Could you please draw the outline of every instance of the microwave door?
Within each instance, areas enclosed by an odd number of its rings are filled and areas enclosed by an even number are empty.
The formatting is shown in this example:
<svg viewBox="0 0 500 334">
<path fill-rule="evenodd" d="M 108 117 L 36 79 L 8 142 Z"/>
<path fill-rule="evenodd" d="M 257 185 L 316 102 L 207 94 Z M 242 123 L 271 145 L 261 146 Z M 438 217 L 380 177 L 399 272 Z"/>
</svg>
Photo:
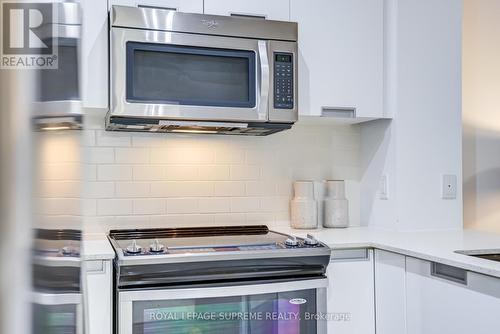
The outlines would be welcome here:
<svg viewBox="0 0 500 334">
<path fill-rule="evenodd" d="M 113 27 L 111 33 L 111 116 L 188 120 L 210 120 L 236 122 L 241 121 L 264 122 L 268 120 L 268 104 L 270 77 L 268 42 L 249 39 L 120 28 Z"/>
</svg>

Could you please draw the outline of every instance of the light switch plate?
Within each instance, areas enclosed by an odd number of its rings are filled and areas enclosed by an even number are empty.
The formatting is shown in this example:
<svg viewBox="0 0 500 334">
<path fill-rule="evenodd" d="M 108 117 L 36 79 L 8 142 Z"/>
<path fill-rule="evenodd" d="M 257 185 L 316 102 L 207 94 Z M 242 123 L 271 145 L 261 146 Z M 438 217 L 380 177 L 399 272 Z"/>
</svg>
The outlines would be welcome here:
<svg viewBox="0 0 500 334">
<path fill-rule="evenodd" d="M 381 176 L 379 186 L 379 199 L 383 200 L 387 200 L 389 199 L 388 182 L 388 177 L 386 174 Z"/>
<path fill-rule="evenodd" d="M 449 174 L 451 175 L 443 175 L 442 180 L 442 198 L 445 199 L 456 199 L 457 197 L 457 175 L 453 175 Z"/>
</svg>

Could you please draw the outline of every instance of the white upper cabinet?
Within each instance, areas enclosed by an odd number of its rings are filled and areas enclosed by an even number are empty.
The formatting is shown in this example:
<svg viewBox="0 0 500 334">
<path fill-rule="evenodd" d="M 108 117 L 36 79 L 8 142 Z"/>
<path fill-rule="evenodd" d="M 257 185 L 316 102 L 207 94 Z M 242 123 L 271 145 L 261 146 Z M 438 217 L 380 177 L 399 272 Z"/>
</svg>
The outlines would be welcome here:
<svg viewBox="0 0 500 334">
<path fill-rule="evenodd" d="M 203 0 L 110 0 L 109 2 L 110 6 L 114 5 L 135 6 L 140 6 L 166 9 L 175 10 L 183 12 L 198 13 L 203 13 Z"/>
<path fill-rule="evenodd" d="M 327 310 L 330 315 L 334 314 L 338 315 L 338 319 L 333 319 L 329 320 L 327 325 L 329 334 L 351 334 L 356 333 L 371 334 L 375 334 L 374 281 L 373 250 L 367 249 L 340 249 L 332 251 L 331 261 L 327 269 L 327 276 L 329 280 L 329 284 L 327 294 Z"/>
<path fill-rule="evenodd" d="M 338 116 L 379 118 L 384 117 L 383 109 L 384 19 L 384 0 L 317 0 L 313 2 L 306 0 L 290 0 L 290 20 L 298 22 L 299 36 L 299 115 L 321 116 L 323 109 L 325 115 Z"/>
<path fill-rule="evenodd" d="M 82 72 L 82 96 L 83 106 L 87 108 L 108 108 L 108 10 L 106 1 L 100 0 L 86 0 L 81 2 L 83 14 L 82 44 L 82 62 L 81 66 Z"/>
<path fill-rule="evenodd" d="M 289 0 L 210 0 L 204 0 L 205 11 L 204 9 L 205 14 L 226 15 L 243 15 L 263 17 L 270 20 L 288 21 L 290 18 L 290 4 Z"/>
</svg>

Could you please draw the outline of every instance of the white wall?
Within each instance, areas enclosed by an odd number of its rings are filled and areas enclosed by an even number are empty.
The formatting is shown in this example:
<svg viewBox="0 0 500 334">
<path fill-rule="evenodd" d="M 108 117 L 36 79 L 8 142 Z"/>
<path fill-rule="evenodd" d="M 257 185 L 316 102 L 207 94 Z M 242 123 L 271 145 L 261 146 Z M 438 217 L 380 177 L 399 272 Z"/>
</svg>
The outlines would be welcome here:
<svg viewBox="0 0 500 334">
<path fill-rule="evenodd" d="M 500 202 L 500 32 L 500 0 L 465 0 L 464 4 L 463 43 L 463 119 L 464 135 L 463 139 L 464 175 L 464 226 L 474 228 L 500 230 L 500 210 L 498 210 Z"/>
<path fill-rule="evenodd" d="M 103 129 L 104 111 L 99 109 L 88 109 L 90 115 L 87 119 L 84 144 L 85 178 L 84 186 L 87 199 L 84 206 L 87 231 L 107 230 L 111 228 L 191 225 L 260 223 L 271 224 L 289 224 L 289 201 L 292 195 L 292 181 L 299 179 L 348 179 L 347 195 L 351 205 L 351 223 L 359 226 L 359 129 L 348 125 L 325 126 L 297 125 L 291 130 L 265 137 L 162 134 L 151 134 L 123 132 L 107 132 Z"/>
<path fill-rule="evenodd" d="M 392 123 L 380 122 L 362 125 L 362 223 L 401 229 L 454 228 L 462 226 L 461 161 L 461 32 L 462 0 L 398 0 L 387 0 L 386 5 L 386 25 L 393 27 L 394 34 L 386 30 L 385 51 L 393 60 L 391 67 L 386 64 L 385 105 L 394 116 Z M 443 174 L 456 174 L 459 181 L 457 200 L 441 200 L 441 179 Z M 380 178 L 384 173 L 389 178 L 389 200 L 379 200 L 376 192 Z"/>
</svg>

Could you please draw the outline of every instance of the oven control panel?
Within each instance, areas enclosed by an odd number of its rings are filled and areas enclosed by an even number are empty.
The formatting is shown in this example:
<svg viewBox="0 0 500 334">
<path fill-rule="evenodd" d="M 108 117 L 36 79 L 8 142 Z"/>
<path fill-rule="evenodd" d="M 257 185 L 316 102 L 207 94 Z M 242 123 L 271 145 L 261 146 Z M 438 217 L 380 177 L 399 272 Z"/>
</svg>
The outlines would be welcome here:
<svg viewBox="0 0 500 334">
<path fill-rule="evenodd" d="M 294 79 L 293 62 L 293 54 L 289 53 L 274 53 L 274 109 L 293 109 L 294 103 L 294 90 L 293 83 Z"/>
</svg>

